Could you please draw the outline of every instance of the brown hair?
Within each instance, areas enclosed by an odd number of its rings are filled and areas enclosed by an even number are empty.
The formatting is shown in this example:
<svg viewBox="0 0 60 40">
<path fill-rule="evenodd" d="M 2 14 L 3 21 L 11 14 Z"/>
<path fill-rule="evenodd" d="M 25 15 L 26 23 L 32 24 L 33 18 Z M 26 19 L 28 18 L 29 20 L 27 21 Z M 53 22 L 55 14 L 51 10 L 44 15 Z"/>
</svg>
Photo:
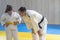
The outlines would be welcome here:
<svg viewBox="0 0 60 40">
<path fill-rule="evenodd" d="M 11 5 L 7 5 L 6 8 L 5 13 L 7 13 L 7 12 L 12 10 L 12 6 Z"/>
<path fill-rule="evenodd" d="M 21 7 L 17 10 L 21 12 L 26 11 L 26 8 L 25 7 Z"/>
</svg>

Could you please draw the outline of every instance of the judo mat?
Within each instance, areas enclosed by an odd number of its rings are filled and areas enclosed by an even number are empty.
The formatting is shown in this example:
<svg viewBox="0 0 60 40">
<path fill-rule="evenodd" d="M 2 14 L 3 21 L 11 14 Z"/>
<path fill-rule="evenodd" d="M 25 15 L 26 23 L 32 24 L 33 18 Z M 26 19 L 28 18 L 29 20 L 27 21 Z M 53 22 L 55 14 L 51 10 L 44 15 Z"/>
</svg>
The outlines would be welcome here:
<svg viewBox="0 0 60 40">
<path fill-rule="evenodd" d="M 48 24 L 47 31 L 46 40 L 60 40 L 60 25 L 52 24 Z M 18 26 L 18 39 L 21 40 L 32 40 L 32 36 L 31 31 L 30 29 L 29 31 L 24 23 L 20 24 Z M 6 40 L 6 35 L 4 27 L 0 25 L 0 40 Z"/>
</svg>

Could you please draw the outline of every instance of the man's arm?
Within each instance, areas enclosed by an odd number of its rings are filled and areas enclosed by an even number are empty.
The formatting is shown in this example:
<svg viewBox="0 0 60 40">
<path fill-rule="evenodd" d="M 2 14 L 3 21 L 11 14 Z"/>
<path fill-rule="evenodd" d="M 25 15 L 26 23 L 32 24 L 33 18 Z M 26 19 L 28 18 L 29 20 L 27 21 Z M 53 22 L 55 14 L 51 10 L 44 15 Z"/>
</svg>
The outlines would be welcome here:
<svg viewBox="0 0 60 40">
<path fill-rule="evenodd" d="M 5 15 L 2 15 L 1 17 L 1 21 L 0 21 L 3 26 L 7 26 L 10 25 L 5 23 L 6 20 Z"/>
<path fill-rule="evenodd" d="M 16 17 L 17 15 L 18 17 L 16 18 L 16 22 L 15 20 L 14 25 L 16 25 L 20 23 L 21 23 L 21 16 L 17 13 Z"/>
<path fill-rule="evenodd" d="M 5 24 L 4 20 L 5 22 L 6 18 L 5 19 L 3 14 L 1 17 L 1 21 L 0 21 L 3 26 Z"/>
</svg>

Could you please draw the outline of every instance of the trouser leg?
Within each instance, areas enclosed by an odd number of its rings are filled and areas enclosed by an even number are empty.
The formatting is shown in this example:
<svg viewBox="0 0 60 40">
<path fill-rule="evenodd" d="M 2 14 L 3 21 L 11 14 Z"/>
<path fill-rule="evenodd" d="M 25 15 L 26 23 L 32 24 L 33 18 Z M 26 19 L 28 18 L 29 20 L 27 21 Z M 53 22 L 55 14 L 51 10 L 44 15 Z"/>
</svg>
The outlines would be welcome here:
<svg viewBox="0 0 60 40">
<path fill-rule="evenodd" d="M 18 40 L 18 31 L 17 30 L 13 30 L 12 33 L 14 40 Z"/>
<path fill-rule="evenodd" d="M 11 30 L 6 30 L 6 40 L 12 40 L 12 34 Z"/>
</svg>

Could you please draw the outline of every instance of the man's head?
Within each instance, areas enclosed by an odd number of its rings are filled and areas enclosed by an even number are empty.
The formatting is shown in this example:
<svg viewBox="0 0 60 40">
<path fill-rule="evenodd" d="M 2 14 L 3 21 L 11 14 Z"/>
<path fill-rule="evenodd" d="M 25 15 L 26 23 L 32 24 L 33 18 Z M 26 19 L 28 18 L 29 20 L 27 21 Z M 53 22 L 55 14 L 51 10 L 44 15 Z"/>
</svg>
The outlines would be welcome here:
<svg viewBox="0 0 60 40">
<path fill-rule="evenodd" d="M 11 5 L 7 5 L 6 8 L 5 13 L 8 13 L 10 16 L 12 13 L 12 6 Z"/>
<path fill-rule="evenodd" d="M 23 16 L 27 15 L 26 14 L 26 8 L 24 7 L 20 7 L 18 10 L 20 15 Z"/>
</svg>

